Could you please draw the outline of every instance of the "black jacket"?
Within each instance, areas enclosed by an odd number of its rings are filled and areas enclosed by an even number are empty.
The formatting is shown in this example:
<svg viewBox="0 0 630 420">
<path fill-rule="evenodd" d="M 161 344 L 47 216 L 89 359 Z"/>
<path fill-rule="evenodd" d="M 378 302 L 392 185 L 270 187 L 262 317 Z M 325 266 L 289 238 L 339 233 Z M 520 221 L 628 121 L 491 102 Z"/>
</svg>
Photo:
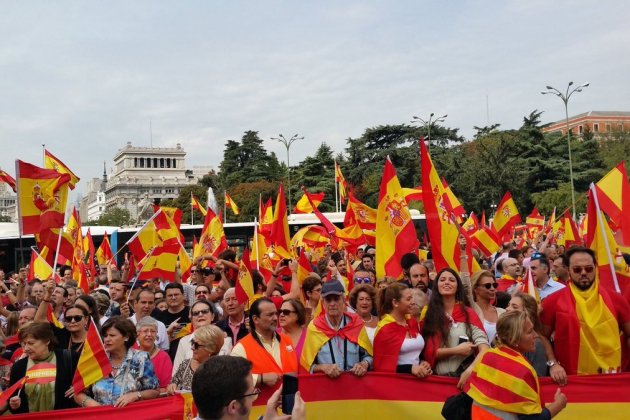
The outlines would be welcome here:
<svg viewBox="0 0 630 420">
<path fill-rule="evenodd" d="M 217 328 L 218 327 L 226 333 L 228 337 L 232 338 L 232 345 L 234 346 L 238 341 L 250 333 L 246 328 L 245 323 L 241 324 L 236 338 L 233 336 L 232 330 L 229 325 L 229 317 L 216 323 Z"/>
</svg>

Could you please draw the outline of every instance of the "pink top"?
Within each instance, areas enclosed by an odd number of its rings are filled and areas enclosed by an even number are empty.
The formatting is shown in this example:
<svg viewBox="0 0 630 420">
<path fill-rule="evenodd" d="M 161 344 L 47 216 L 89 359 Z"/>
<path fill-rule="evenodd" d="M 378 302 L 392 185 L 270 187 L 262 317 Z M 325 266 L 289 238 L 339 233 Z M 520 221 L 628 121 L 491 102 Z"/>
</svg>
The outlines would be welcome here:
<svg viewBox="0 0 630 420">
<path fill-rule="evenodd" d="M 164 388 L 171 382 L 173 365 L 171 360 L 169 356 L 165 351 L 160 349 L 158 353 L 151 359 L 157 377 L 159 381 L 159 387 Z"/>
</svg>

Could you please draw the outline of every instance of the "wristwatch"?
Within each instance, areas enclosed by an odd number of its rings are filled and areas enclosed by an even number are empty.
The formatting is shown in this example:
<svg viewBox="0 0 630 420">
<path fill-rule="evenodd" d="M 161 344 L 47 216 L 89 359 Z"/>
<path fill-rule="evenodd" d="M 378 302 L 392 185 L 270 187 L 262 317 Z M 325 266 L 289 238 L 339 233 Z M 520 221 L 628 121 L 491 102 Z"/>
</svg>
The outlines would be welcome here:
<svg viewBox="0 0 630 420">
<path fill-rule="evenodd" d="M 560 363 L 555 360 L 550 360 L 546 362 L 546 365 L 550 368 L 557 364 L 560 365 Z"/>
</svg>

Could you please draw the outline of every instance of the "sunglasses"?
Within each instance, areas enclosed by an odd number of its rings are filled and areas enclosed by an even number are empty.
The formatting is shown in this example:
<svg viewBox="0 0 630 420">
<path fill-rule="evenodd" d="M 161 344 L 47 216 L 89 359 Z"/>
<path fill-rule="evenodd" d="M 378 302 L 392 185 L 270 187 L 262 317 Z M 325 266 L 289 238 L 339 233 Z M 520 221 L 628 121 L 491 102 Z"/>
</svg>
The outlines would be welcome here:
<svg viewBox="0 0 630 420">
<path fill-rule="evenodd" d="M 211 312 L 211 310 L 209 309 L 201 309 L 203 310 L 191 311 L 191 315 L 194 317 L 207 314 Z"/>
<path fill-rule="evenodd" d="M 195 273 L 199 271 L 197 270 L 190 270 L 191 273 Z"/>
<path fill-rule="evenodd" d="M 595 268 L 594 266 L 583 266 L 585 267 L 578 266 L 574 266 L 576 267 L 571 267 L 572 272 L 575 274 L 580 274 L 583 272 L 589 274 L 593 272 Z"/>
<path fill-rule="evenodd" d="M 204 269 L 202 272 L 204 276 L 214 275 L 214 271 L 209 269 Z"/>
<path fill-rule="evenodd" d="M 279 312 L 280 315 L 288 316 L 293 313 L 296 313 L 296 311 L 287 309 L 281 309 Z"/>
<path fill-rule="evenodd" d="M 196 350 L 200 349 L 198 348 L 203 348 L 204 346 L 194 340 L 191 340 L 190 345 L 191 345 L 191 349 Z"/>
<path fill-rule="evenodd" d="M 358 277 L 354 278 L 354 283 L 360 284 L 364 283 L 365 284 L 370 284 L 371 282 L 371 278 L 369 277 Z"/>
<path fill-rule="evenodd" d="M 477 286 L 479 287 L 483 287 L 487 289 L 488 290 L 492 289 L 492 288 L 496 290 L 498 287 L 498 283 L 494 282 L 496 283 L 491 283 L 481 284 Z"/>
<path fill-rule="evenodd" d="M 67 316 L 65 317 L 65 321 L 69 323 L 70 322 L 78 322 L 82 321 L 85 317 L 82 315 L 77 315 L 73 316 Z"/>
</svg>

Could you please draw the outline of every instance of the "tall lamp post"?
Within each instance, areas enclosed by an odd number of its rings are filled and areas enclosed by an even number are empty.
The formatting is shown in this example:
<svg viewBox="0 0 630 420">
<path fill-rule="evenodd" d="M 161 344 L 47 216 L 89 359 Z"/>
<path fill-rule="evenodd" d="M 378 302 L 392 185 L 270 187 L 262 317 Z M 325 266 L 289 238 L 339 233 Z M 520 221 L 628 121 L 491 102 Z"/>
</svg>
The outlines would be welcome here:
<svg viewBox="0 0 630 420">
<path fill-rule="evenodd" d="M 299 137 L 298 134 L 294 134 L 291 138 L 287 139 L 283 134 L 279 134 L 278 137 L 273 137 L 270 139 L 278 141 L 284 145 L 287 151 L 287 170 L 288 186 L 288 190 L 289 212 L 293 211 L 292 210 L 291 187 L 290 176 L 290 147 L 295 141 L 304 139 L 304 137 Z"/>
<path fill-rule="evenodd" d="M 413 116 L 412 123 L 421 123 L 426 127 L 428 140 L 427 141 L 427 148 L 430 149 L 431 132 L 431 128 L 432 124 L 434 125 L 439 122 L 443 122 L 448 115 L 446 114 L 442 116 L 438 117 L 434 119 L 433 118 L 435 114 L 431 113 L 428 119 L 425 120 L 417 116 Z"/>
<path fill-rule="evenodd" d="M 588 87 L 591 83 L 584 83 L 571 89 L 574 83 L 572 80 L 568 84 L 565 94 L 551 86 L 546 86 L 547 91 L 540 92 L 544 95 L 552 94 L 558 97 L 563 101 L 565 108 L 565 112 L 567 136 L 570 174 L 571 194 L 573 215 L 574 221 L 576 216 L 575 195 L 572 162 L 572 153 L 570 139 L 569 117 L 568 110 L 568 102 L 571 96 L 576 92 L 582 92 L 582 88 Z"/>
</svg>

